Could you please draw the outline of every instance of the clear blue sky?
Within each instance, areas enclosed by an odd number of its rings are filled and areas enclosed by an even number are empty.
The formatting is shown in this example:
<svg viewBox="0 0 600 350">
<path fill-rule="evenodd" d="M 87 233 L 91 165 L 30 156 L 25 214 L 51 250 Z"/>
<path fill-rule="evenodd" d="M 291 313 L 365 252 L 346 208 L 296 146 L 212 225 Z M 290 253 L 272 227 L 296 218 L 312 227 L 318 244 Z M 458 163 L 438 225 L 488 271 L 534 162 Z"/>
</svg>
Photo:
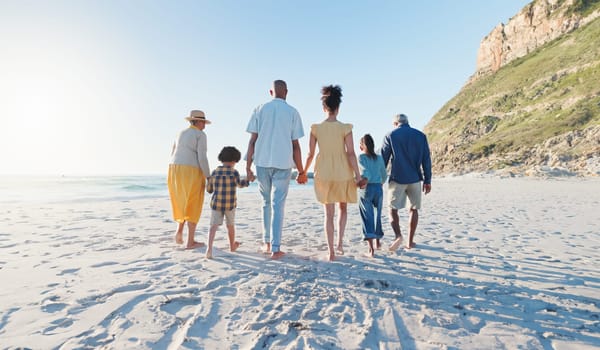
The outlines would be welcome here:
<svg viewBox="0 0 600 350">
<path fill-rule="evenodd" d="M 191 109 L 202 109 L 214 123 L 206 127 L 211 168 L 218 164 L 216 155 L 223 146 L 232 145 L 245 152 L 249 135 L 244 130 L 255 106 L 269 100 L 268 90 L 273 79 L 285 79 L 288 84 L 288 102 L 300 111 L 307 135 L 311 124 L 324 119 L 319 99 L 321 86 L 332 83 L 341 85 L 344 93 L 339 119 L 354 124 L 355 143 L 365 133 L 371 133 L 378 148 L 384 135 L 391 127 L 391 117 L 398 112 L 407 114 L 413 127 L 422 129 L 436 112 L 457 93 L 475 69 L 476 55 L 481 40 L 499 23 L 505 23 L 529 2 L 525 0 L 345 1 L 215 1 L 87 0 L 56 1 L 0 0 L 0 174 L 166 174 L 171 146 L 177 133 L 188 125 L 184 119 Z M 301 141 L 304 157 L 309 139 L 306 135 Z"/>
</svg>

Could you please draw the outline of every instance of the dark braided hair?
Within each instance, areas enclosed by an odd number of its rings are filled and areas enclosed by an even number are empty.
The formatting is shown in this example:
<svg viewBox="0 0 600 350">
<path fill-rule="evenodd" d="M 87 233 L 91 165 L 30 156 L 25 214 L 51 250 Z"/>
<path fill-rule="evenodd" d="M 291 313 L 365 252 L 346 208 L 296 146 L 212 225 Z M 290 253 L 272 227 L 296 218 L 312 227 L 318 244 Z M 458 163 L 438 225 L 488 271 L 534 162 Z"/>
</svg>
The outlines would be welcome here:
<svg viewBox="0 0 600 350">
<path fill-rule="evenodd" d="M 330 111 L 334 111 L 338 109 L 341 102 L 342 92 L 342 88 L 338 85 L 328 85 L 330 86 L 325 86 L 321 88 L 322 98 L 321 96 L 322 103 L 325 108 Z"/>
<path fill-rule="evenodd" d="M 374 141 L 371 135 L 369 134 L 365 134 L 361 139 L 361 141 L 364 145 L 366 149 L 366 154 L 368 157 L 373 159 L 377 159 L 377 154 L 375 153 L 374 146 Z"/>
</svg>

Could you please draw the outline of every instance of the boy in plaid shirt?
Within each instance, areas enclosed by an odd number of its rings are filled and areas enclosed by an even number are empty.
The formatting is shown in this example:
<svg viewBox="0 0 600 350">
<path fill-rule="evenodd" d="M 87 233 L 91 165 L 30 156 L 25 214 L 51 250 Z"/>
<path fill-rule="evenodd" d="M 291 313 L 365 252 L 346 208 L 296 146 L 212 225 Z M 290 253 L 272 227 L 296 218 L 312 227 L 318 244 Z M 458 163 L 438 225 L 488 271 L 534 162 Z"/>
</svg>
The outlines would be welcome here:
<svg viewBox="0 0 600 350">
<path fill-rule="evenodd" d="M 249 181 L 240 179 L 239 173 L 234 167 L 237 162 L 241 159 L 241 152 L 234 147 L 228 146 L 223 148 L 218 156 L 218 160 L 223 164 L 215 169 L 208 180 L 207 192 L 212 193 L 211 204 L 212 211 L 211 216 L 211 226 L 209 231 L 208 246 L 206 253 L 206 258 L 212 259 L 212 252 L 214 237 L 219 226 L 223 224 L 223 219 L 225 218 L 228 234 L 230 249 L 234 253 L 241 244 L 235 240 L 235 228 L 234 223 L 236 203 L 236 187 L 245 187 L 249 186 Z"/>
</svg>

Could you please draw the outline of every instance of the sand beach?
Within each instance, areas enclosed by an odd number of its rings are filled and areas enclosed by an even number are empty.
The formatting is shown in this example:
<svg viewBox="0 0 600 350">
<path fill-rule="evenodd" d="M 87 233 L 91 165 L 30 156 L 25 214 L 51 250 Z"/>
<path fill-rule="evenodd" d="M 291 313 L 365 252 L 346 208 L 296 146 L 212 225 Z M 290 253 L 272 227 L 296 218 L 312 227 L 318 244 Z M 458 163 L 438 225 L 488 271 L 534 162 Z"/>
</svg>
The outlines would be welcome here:
<svg viewBox="0 0 600 350">
<path fill-rule="evenodd" d="M 376 258 L 365 257 L 357 205 L 350 205 L 345 244 L 346 254 L 334 262 L 325 262 L 326 246 L 322 226 L 322 211 L 310 187 L 292 187 L 288 198 L 282 248 L 288 255 L 274 262 L 260 252 L 261 198 L 256 191 L 239 190 L 236 233 L 242 245 L 236 253 L 228 252 L 225 228 L 218 230 L 213 261 L 204 258 L 205 247 L 190 252 L 175 244 L 168 196 L 87 200 L 17 200 L 0 202 L 0 349 L 321 349 L 600 349 L 600 179 L 565 178 L 539 179 L 474 175 L 434 179 L 432 193 L 425 197 L 414 250 L 376 251 Z M 209 212 L 203 212 L 196 237 L 205 239 L 208 231 Z M 393 239 L 384 213 L 384 249 Z M 402 229 L 406 233 L 407 215 L 402 212 Z"/>
</svg>

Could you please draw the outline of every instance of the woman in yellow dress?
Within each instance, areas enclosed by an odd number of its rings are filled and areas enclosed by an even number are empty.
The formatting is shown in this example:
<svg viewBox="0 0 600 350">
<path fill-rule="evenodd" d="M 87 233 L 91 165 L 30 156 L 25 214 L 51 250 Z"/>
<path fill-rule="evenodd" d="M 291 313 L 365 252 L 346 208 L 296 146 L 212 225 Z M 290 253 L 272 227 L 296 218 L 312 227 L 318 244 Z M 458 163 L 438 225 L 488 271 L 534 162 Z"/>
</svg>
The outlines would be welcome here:
<svg viewBox="0 0 600 350">
<path fill-rule="evenodd" d="M 343 256 L 343 239 L 347 218 L 347 203 L 357 203 L 357 186 L 363 186 L 366 182 L 361 179 L 353 144 L 352 124 L 343 123 L 337 120 L 342 94 L 341 86 L 328 85 L 322 88 L 322 103 L 326 118 L 323 122 L 311 125 L 311 130 L 308 155 L 304 169 L 308 169 L 312 162 L 317 144 L 319 149 L 314 168 L 314 187 L 317 199 L 320 203 L 324 204 L 325 218 L 324 223 L 329 253 L 328 261 L 334 261 L 336 253 Z M 338 228 L 338 237 L 337 246 L 334 251 L 334 225 L 335 203 L 339 203 Z"/>
<path fill-rule="evenodd" d="M 188 232 L 186 249 L 192 249 L 204 246 L 204 243 L 196 242 L 194 238 L 196 227 L 202 211 L 205 190 L 206 180 L 210 175 L 210 170 L 207 155 L 207 140 L 204 131 L 205 125 L 211 123 L 200 110 L 192 110 L 189 117 L 185 118 L 191 123 L 188 128 L 180 132 L 173 146 L 167 181 L 173 212 L 173 218 L 178 224 L 175 238 L 176 244 L 183 244 L 183 229 L 187 221 Z"/>
</svg>

